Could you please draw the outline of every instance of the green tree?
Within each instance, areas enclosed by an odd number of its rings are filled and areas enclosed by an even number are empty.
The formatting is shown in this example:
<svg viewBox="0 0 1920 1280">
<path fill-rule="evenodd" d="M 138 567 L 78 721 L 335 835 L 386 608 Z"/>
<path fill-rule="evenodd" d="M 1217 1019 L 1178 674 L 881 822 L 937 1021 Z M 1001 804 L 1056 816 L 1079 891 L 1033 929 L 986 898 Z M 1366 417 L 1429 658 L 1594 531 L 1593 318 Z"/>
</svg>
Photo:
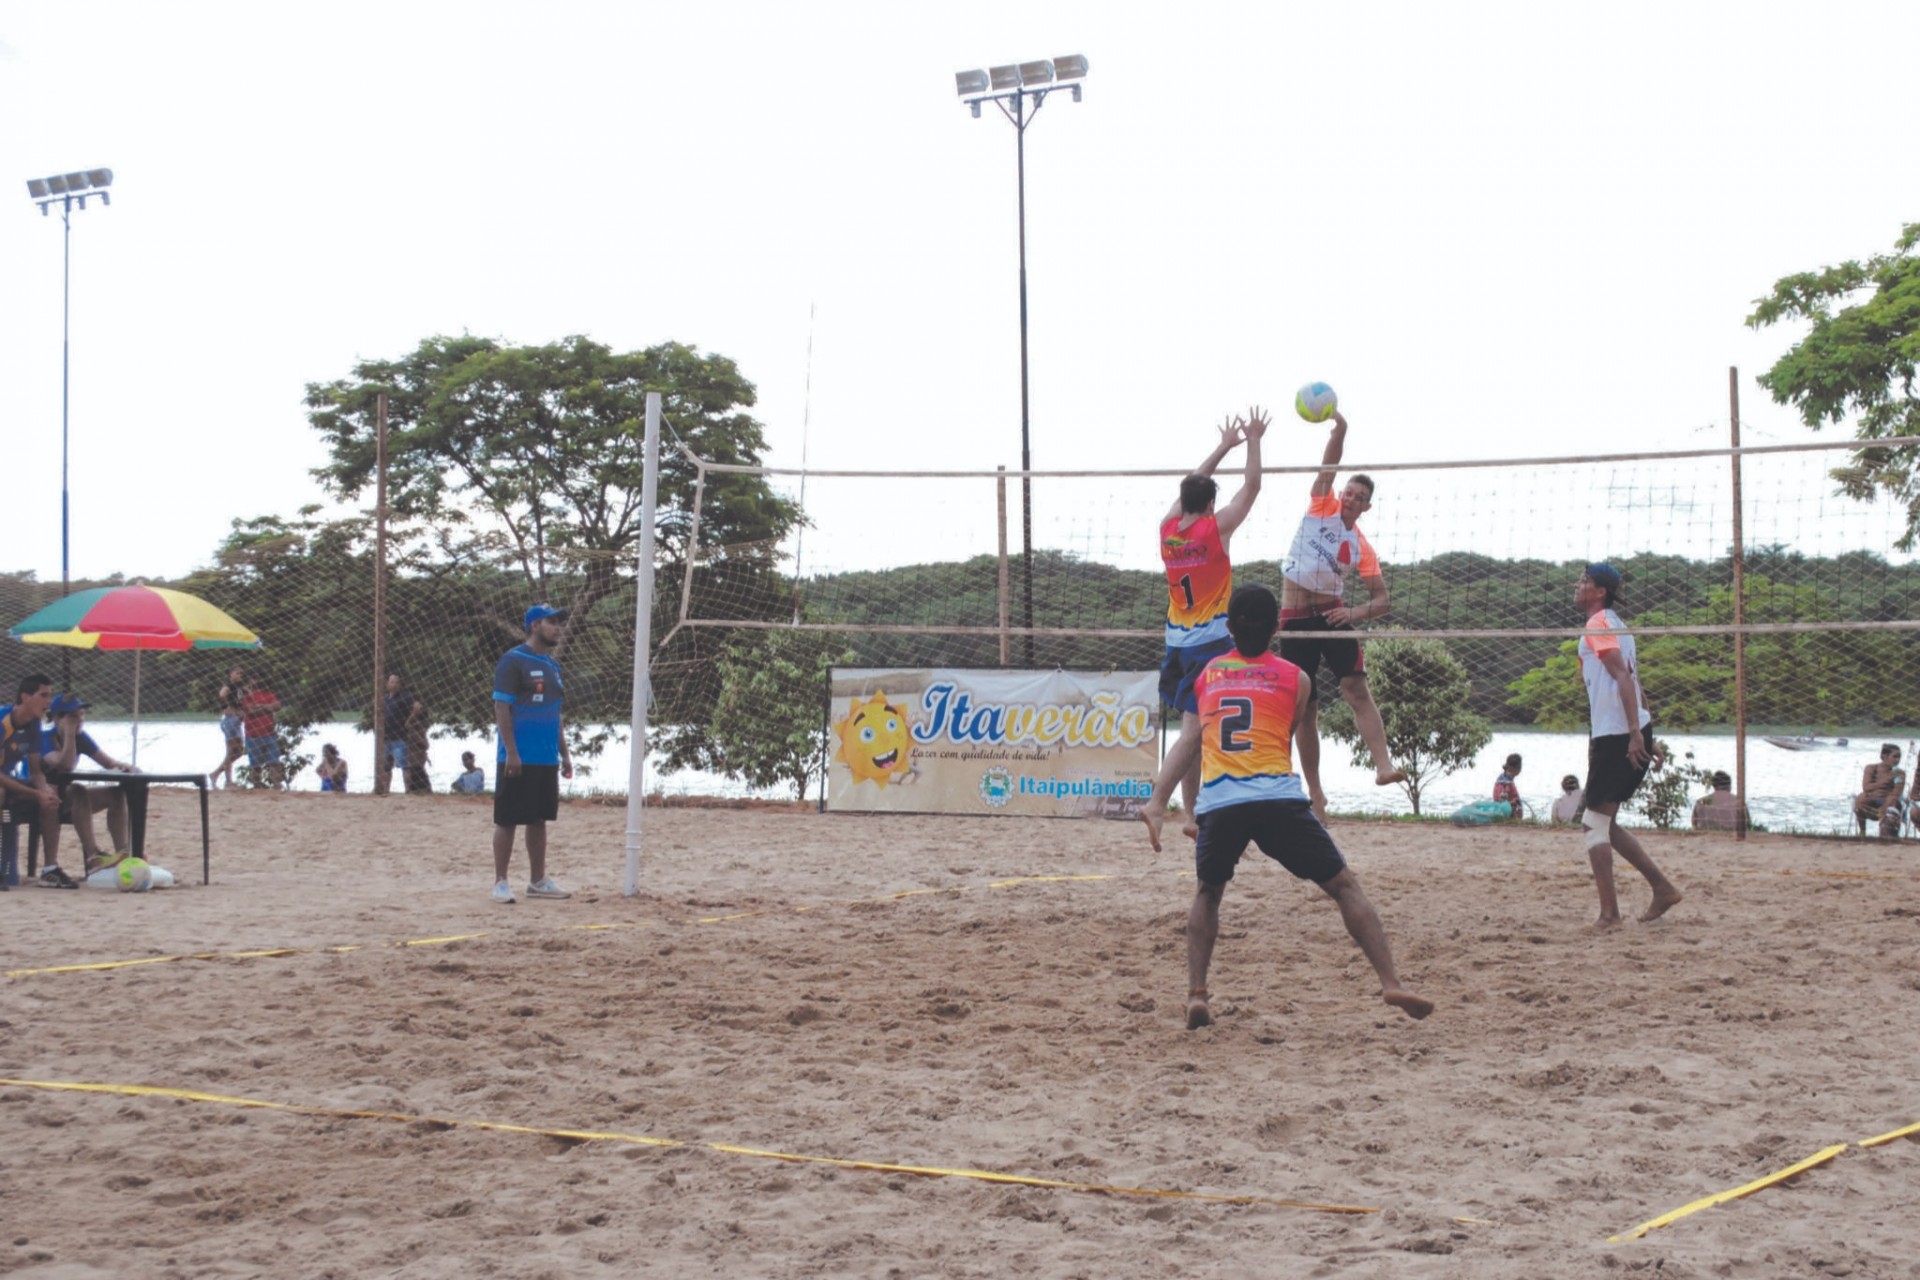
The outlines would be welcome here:
<svg viewBox="0 0 1920 1280">
<path fill-rule="evenodd" d="M 1367 652 L 1367 678 L 1382 715 L 1389 750 L 1396 766 L 1407 772 L 1403 786 L 1415 814 L 1419 815 L 1422 790 L 1430 782 L 1469 766 L 1492 736 L 1491 722 L 1467 708 L 1472 686 L 1465 669 L 1442 642 L 1430 640 L 1370 642 Z M 1325 734 L 1350 746 L 1355 765 L 1371 765 L 1371 756 L 1355 725 L 1350 707 L 1342 699 L 1325 707 L 1319 722 Z"/>
<path fill-rule="evenodd" d="M 1701 786 L 1711 789 L 1712 772 L 1695 765 L 1693 751 L 1685 752 L 1684 763 L 1675 758 L 1671 748 L 1664 740 L 1656 744 L 1656 753 L 1663 763 L 1651 769 L 1633 800 L 1633 805 L 1661 831 L 1669 830 L 1691 816 L 1690 788 Z"/>
<path fill-rule="evenodd" d="M 1915 478 L 1920 449 L 1920 395 L 1916 395 L 1916 370 L 1920 359 L 1920 222 L 1905 224 L 1892 253 L 1783 277 L 1768 296 L 1756 300 L 1746 324 L 1757 330 L 1787 319 L 1809 322 L 1809 332 L 1757 380 L 1779 404 L 1793 404 L 1805 425 L 1815 430 L 1854 414 L 1858 439 L 1906 442 L 1857 450 L 1850 464 L 1831 473 L 1848 495 L 1865 501 L 1883 493 L 1907 506 L 1907 526 L 1898 549 L 1911 550 L 1920 534 L 1920 481 Z"/>
<path fill-rule="evenodd" d="M 759 788 L 791 783 L 797 799 L 804 799 L 810 782 L 818 777 L 825 762 L 825 715 L 830 669 L 851 660 L 843 642 L 829 633 L 758 629 L 740 632 L 727 643 L 717 664 L 720 693 L 709 725 L 671 726 L 662 740 L 662 772 L 695 766 L 726 774 Z"/>
</svg>

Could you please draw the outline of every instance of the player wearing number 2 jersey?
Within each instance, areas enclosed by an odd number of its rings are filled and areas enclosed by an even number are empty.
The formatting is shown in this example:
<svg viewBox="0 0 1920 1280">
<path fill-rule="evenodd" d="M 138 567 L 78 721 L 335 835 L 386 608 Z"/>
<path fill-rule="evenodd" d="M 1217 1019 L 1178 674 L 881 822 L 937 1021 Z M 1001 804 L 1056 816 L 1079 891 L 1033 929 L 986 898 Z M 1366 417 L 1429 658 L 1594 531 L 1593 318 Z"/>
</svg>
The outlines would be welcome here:
<svg viewBox="0 0 1920 1280">
<path fill-rule="evenodd" d="M 1203 775 L 1197 807 L 1196 889 L 1186 930 L 1189 984 L 1185 1023 L 1190 1031 L 1213 1021 L 1206 984 L 1225 889 L 1250 841 L 1298 878 L 1315 881 L 1338 905 L 1347 930 L 1377 972 L 1385 1001 L 1418 1020 L 1434 1006 L 1402 986 L 1379 918 L 1321 822 L 1312 812 L 1306 789 L 1292 769 L 1290 744 L 1307 702 L 1307 677 L 1298 667 L 1268 651 L 1279 621 L 1278 603 L 1267 588 L 1251 584 L 1232 592 L 1227 621 L 1234 650 L 1207 663 L 1196 684 L 1201 726 L 1197 735 L 1184 735 L 1169 756 L 1168 769 L 1197 760 Z M 1156 852 L 1165 816 L 1163 792 L 1141 812 Z"/>
<path fill-rule="evenodd" d="M 1181 712 L 1183 737 L 1193 732 L 1199 722 L 1192 684 L 1206 663 L 1231 647 L 1225 622 L 1232 581 L 1228 541 L 1247 516 L 1260 489 L 1260 441 L 1269 423 L 1264 411 L 1255 406 L 1246 418 L 1230 419 L 1220 427 L 1221 441 L 1195 472 L 1182 480 L 1179 498 L 1160 524 L 1161 554 L 1168 584 L 1169 599 L 1165 638 L 1166 650 L 1160 681 L 1161 699 Z M 1244 439 L 1248 447 L 1242 488 L 1217 516 L 1214 507 L 1218 486 L 1211 474 L 1227 453 Z M 1192 815 L 1199 781 L 1197 765 L 1180 780 L 1187 813 Z"/>
</svg>

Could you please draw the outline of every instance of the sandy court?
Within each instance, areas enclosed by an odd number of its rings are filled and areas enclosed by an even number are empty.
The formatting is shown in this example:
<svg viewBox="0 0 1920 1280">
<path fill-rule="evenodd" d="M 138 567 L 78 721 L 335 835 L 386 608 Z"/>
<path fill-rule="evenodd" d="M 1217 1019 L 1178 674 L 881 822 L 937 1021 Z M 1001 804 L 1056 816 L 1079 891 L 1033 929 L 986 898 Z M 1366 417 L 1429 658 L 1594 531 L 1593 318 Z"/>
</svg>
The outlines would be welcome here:
<svg viewBox="0 0 1920 1280">
<path fill-rule="evenodd" d="M 0 1075 L 13 1080 L 141 1085 L 413 1119 L 350 1118 L 183 1099 L 0 1086 L 0 1272 L 43 1277 L 356 1276 L 1467 1276 L 1506 1280 L 1572 1275 L 1919 1277 L 1920 1142 L 1853 1146 L 1796 1179 L 1616 1245 L 1607 1237 L 1815 1154 L 1920 1122 L 1920 856 L 1907 847 L 1777 838 L 1648 837 L 1647 847 L 1688 895 L 1666 920 L 1597 937 L 1583 851 L 1572 833 L 1339 822 L 1333 832 L 1381 912 L 1407 981 L 1439 1004 L 1423 1024 L 1387 1009 L 1330 901 L 1256 856 L 1228 891 L 1212 981 L 1218 1025 L 1192 1034 L 1181 1027 L 1190 849 L 1154 856 L 1136 824 L 675 809 L 650 812 L 643 896 L 620 896 L 624 811 L 575 803 L 553 831 L 552 867 L 577 896 L 500 908 L 488 900 L 488 800 L 216 794 L 213 886 L 198 888 L 197 821 L 187 794 L 154 798 L 152 848 L 191 887 L 143 896 L 20 889 L 0 896 L 0 969 L 293 947 L 293 953 L 12 976 L 0 982 Z M 776 1160 L 766 1152 L 1227 1197 L 1252 1203 L 1116 1194 Z M 482 1129 L 468 1121 L 667 1140 L 670 1145 Z M 1646 887 L 1622 865 L 1623 906 L 1637 913 Z M 1379 1210 L 1342 1215 L 1279 1201 Z"/>
</svg>

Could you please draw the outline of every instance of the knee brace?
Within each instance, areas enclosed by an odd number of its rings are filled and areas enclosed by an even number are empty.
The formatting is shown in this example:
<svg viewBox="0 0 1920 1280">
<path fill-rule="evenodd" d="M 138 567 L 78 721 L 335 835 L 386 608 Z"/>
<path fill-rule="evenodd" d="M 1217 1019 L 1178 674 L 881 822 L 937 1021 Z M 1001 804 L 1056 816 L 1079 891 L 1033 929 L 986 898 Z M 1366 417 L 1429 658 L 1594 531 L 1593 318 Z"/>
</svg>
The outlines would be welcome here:
<svg viewBox="0 0 1920 1280">
<path fill-rule="evenodd" d="M 1610 844 L 1609 833 L 1612 822 L 1612 816 L 1598 813 L 1589 808 L 1583 817 L 1582 824 L 1585 829 L 1585 843 L 1589 850 Z"/>
</svg>

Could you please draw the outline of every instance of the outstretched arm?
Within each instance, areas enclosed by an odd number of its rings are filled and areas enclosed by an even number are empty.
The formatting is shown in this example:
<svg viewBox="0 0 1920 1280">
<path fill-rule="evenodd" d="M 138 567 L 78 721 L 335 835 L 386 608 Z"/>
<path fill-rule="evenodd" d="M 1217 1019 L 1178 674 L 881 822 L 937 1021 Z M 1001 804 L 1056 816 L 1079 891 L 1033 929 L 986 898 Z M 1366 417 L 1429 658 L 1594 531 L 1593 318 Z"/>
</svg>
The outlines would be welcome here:
<svg viewBox="0 0 1920 1280">
<path fill-rule="evenodd" d="M 1262 408 L 1253 405 L 1245 419 L 1235 420 L 1247 444 L 1246 465 L 1241 489 L 1218 516 L 1217 523 L 1223 544 L 1248 515 L 1261 487 L 1261 439 L 1271 421 Z"/>
<path fill-rule="evenodd" d="M 1348 425 L 1343 415 L 1336 411 L 1333 415 L 1334 424 L 1322 458 L 1322 471 L 1317 475 L 1311 490 L 1312 497 L 1324 497 L 1332 492 L 1337 468 L 1343 456 L 1345 438 Z"/>
<path fill-rule="evenodd" d="M 1221 461 L 1243 438 L 1243 425 L 1237 419 L 1225 418 L 1219 428 L 1220 442 L 1207 456 L 1192 474 L 1211 476 Z M 1177 498 L 1162 520 L 1183 514 L 1183 509 Z"/>
</svg>

